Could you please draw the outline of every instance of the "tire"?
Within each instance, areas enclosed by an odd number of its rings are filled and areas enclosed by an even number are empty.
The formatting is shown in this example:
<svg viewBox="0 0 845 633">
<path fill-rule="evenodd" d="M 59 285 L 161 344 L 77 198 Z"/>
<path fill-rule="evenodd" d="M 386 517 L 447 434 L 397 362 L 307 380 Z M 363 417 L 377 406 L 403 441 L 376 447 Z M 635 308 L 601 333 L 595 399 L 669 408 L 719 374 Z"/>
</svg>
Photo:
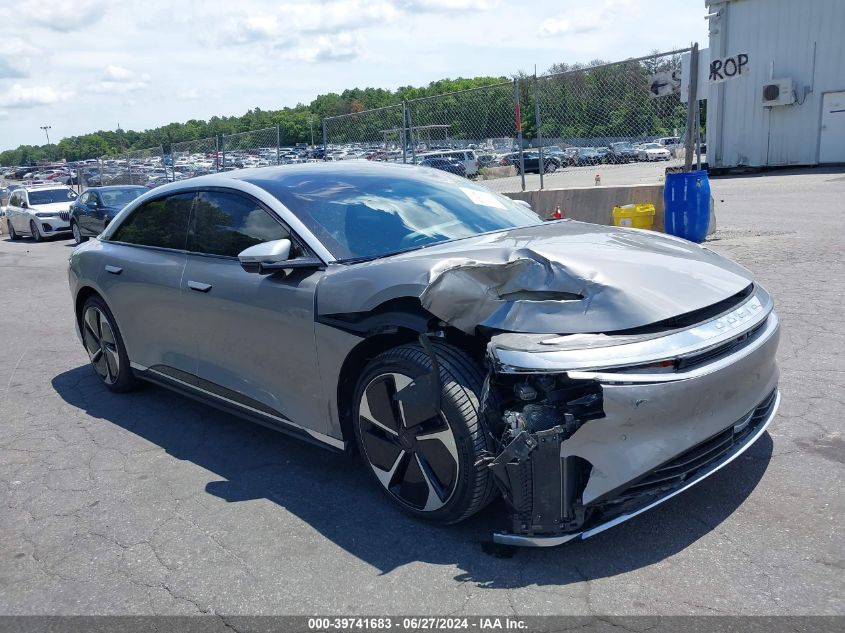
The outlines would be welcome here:
<svg viewBox="0 0 845 633">
<path fill-rule="evenodd" d="M 30 220 L 30 224 L 31 236 L 33 240 L 37 242 L 42 242 L 43 238 L 40 233 L 34 220 Z"/>
<path fill-rule="evenodd" d="M 17 234 L 11 222 L 7 220 L 7 226 L 10 240 L 14 241 L 21 240 L 21 235 Z"/>
<path fill-rule="evenodd" d="M 122 338 L 113 316 L 105 302 L 96 295 L 86 299 L 82 312 L 83 343 L 94 371 L 102 383 L 110 390 L 116 392 L 125 392 L 135 388 L 137 381 L 132 371 Z"/>
<path fill-rule="evenodd" d="M 75 222 L 71 222 L 71 227 L 74 240 L 77 245 L 87 241 L 88 239 L 87 237 L 83 236 L 77 222 L 73 221 Z"/>
<path fill-rule="evenodd" d="M 479 414 L 483 377 L 479 368 L 466 354 L 448 345 L 432 342 L 440 371 L 441 399 L 440 414 L 410 428 L 404 424 L 407 419 L 395 398 L 396 392 L 431 370 L 431 358 L 420 344 L 403 345 L 382 353 L 367 364 L 357 384 L 353 404 L 353 424 L 357 446 L 366 468 L 381 489 L 405 511 L 416 517 L 442 524 L 456 523 L 476 513 L 494 498 L 497 491 L 487 466 L 475 464 L 491 447 L 487 429 Z"/>
</svg>

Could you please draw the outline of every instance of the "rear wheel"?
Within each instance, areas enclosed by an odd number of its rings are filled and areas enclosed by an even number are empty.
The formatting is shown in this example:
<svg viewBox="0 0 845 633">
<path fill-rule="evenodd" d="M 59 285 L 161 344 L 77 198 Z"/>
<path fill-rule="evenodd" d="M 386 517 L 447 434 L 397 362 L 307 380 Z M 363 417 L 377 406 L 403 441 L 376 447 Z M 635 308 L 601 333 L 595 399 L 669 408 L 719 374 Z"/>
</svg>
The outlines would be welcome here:
<svg viewBox="0 0 845 633">
<path fill-rule="evenodd" d="M 12 221 L 7 220 L 7 226 L 9 234 L 10 240 L 14 241 L 19 240 L 21 236 L 17 234 L 11 222 Z"/>
<path fill-rule="evenodd" d="M 31 236 L 34 241 L 39 242 L 43 239 L 39 231 L 38 230 L 36 222 L 34 220 L 30 220 L 30 226 Z"/>
<path fill-rule="evenodd" d="M 479 412 L 483 377 L 474 362 L 462 352 L 449 346 L 434 343 L 440 373 L 440 411 L 418 423 L 413 411 L 408 410 L 396 395 L 413 382 L 431 371 L 431 359 L 426 350 L 416 344 L 397 347 L 379 355 L 366 366 L 356 389 L 354 427 L 358 448 L 369 470 L 378 484 L 391 499 L 412 515 L 439 523 L 455 523 L 477 512 L 493 498 L 496 489 L 485 465 L 475 465 L 488 449 L 488 434 Z"/>
<path fill-rule="evenodd" d="M 137 384 L 129 364 L 129 360 L 119 331 L 110 310 L 99 297 L 93 296 L 86 301 L 83 307 L 81 327 L 83 342 L 94 371 L 106 387 L 115 392 L 122 392 L 130 390 Z"/>
</svg>

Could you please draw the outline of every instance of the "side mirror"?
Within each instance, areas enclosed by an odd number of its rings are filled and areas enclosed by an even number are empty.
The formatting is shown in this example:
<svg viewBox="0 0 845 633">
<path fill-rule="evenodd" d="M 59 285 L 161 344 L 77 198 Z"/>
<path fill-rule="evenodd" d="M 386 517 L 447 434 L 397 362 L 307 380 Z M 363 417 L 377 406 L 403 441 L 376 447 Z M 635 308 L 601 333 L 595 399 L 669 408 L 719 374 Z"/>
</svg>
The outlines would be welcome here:
<svg viewBox="0 0 845 633">
<path fill-rule="evenodd" d="M 245 271 L 261 274 L 270 274 L 280 270 L 314 268 L 323 268 L 323 262 L 317 258 L 308 256 L 290 259 L 291 241 L 287 239 L 281 239 L 260 244 L 247 248 L 238 255 L 239 260 Z"/>
<path fill-rule="evenodd" d="M 22 201 L 21 205 L 21 209 L 22 208 L 26 209 L 30 207 L 29 206 L 27 201 Z"/>
<path fill-rule="evenodd" d="M 239 253 L 238 258 L 241 264 L 245 266 L 253 266 L 261 264 L 274 264 L 288 260 L 290 254 L 291 242 L 288 238 L 262 243 L 248 248 Z"/>
</svg>

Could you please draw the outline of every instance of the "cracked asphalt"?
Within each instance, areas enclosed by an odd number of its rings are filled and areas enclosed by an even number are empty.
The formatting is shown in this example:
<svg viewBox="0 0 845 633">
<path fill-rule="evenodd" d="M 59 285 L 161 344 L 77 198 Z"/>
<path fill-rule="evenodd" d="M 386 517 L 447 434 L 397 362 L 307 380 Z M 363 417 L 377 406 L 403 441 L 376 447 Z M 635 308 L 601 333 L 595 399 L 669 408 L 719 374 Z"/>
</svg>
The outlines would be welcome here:
<svg viewBox="0 0 845 633">
<path fill-rule="evenodd" d="M 355 459 L 323 451 L 153 386 L 128 395 L 113 395 L 100 386 L 74 333 L 65 270 L 71 242 L 0 241 L 0 317 L 3 325 L 0 382 L 0 614 L 516 614 L 520 615 L 731 614 L 845 614 L 845 539 L 842 522 L 845 506 L 845 441 L 842 434 L 845 409 L 845 317 L 841 301 L 845 295 L 844 172 L 813 170 L 712 180 L 719 230 L 708 246 L 750 267 L 775 298 L 781 319 L 782 406 L 767 435 L 738 460 L 698 486 L 634 520 L 591 539 L 550 550 L 492 549 L 485 544 L 502 505 L 495 504 L 463 525 L 441 528 L 416 522 L 388 504 Z"/>
</svg>

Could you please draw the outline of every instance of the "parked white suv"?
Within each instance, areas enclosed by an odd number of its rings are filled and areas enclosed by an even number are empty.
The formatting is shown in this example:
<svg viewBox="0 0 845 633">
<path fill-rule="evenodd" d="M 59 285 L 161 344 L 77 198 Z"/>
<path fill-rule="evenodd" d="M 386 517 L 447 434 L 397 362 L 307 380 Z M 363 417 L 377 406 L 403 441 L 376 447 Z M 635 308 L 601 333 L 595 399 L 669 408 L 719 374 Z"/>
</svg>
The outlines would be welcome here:
<svg viewBox="0 0 845 633">
<path fill-rule="evenodd" d="M 70 232 L 70 206 L 77 198 L 77 193 L 67 186 L 46 185 L 22 187 L 14 190 L 11 194 L 6 211 L 6 224 L 11 240 L 17 240 L 23 235 L 29 235 L 37 242 L 50 236 Z"/>
</svg>

